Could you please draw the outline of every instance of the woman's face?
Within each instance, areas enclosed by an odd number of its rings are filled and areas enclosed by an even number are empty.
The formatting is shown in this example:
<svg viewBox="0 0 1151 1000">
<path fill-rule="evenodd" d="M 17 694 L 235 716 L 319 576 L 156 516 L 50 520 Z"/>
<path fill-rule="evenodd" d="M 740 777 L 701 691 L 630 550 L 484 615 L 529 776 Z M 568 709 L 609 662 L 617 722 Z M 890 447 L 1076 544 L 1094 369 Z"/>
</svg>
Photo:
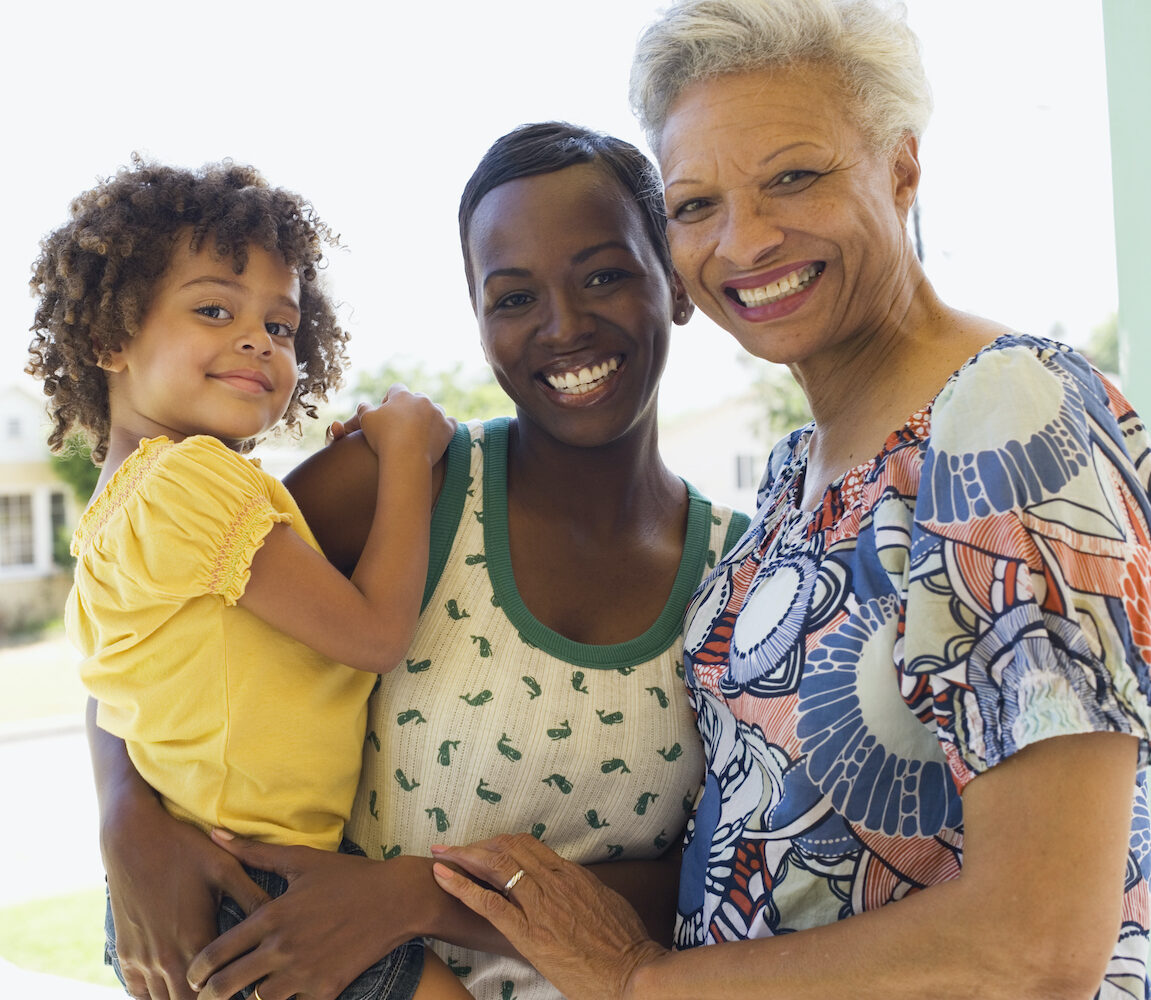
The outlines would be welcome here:
<svg viewBox="0 0 1151 1000">
<path fill-rule="evenodd" d="M 893 157 L 877 155 L 856 126 L 833 72 L 815 65 L 729 75 L 691 85 L 675 101 L 660 141 L 672 257 L 695 303 L 751 353 L 774 362 L 797 364 L 885 327 L 915 258 L 904 229 L 919 177 L 915 139 L 908 138 Z"/>
<path fill-rule="evenodd" d="M 670 324 L 680 311 L 690 312 L 690 304 L 673 286 L 649 240 L 639 207 L 625 189 L 602 168 L 591 162 L 512 181 L 493 189 L 481 199 L 472 217 L 468 254 L 475 287 L 473 305 L 479 321 L 484 352 L 499 383 L 515 403 L 520 417 L 567 444 L 592 447 L 616 440 L 643 422 L 654 421 L 658 385 L 667 357 Z"/>
</svg>

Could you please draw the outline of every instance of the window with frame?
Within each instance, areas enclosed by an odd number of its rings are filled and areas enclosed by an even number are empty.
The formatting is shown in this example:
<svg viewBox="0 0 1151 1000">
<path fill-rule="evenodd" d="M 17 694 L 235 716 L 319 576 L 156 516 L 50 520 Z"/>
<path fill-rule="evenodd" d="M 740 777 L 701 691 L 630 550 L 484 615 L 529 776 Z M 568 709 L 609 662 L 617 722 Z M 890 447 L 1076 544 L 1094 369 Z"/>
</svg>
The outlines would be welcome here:
<svg viewBox="0 0 1151 1000">
<path fill-rule="evenodd" d="M 747 454 L 736 454 L 735 459 L 736 466 L 735 473 L 736 487 L 742 490 L 757 489 L 763 473 L 762 464 L 755 456 Z"/>
<path fill-rule="evenodd" d="M 32 496 L 28 494 L 0 496 L 0 568 L 10 568 L 34 565 L 35 560 L 34 529 Z"/>
</svg>

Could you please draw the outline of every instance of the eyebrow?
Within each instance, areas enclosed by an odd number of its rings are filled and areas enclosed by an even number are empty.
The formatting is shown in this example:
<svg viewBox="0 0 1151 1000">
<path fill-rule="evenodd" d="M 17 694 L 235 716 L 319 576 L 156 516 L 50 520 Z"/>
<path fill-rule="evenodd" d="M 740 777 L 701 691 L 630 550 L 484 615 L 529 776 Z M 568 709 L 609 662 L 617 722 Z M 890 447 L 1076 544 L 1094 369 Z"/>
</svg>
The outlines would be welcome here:
<svg viewBox="0 0 1151 1000">
<path fill-rule="evenodd" d="M 574 264 L 580 264 L 584 263 L 602 251 L 610 249 L 619 249 L 631 253 L 631 248 L 626 244 L 617 240 L 609 240 L 586 248 L 573 255 L 570 261 Z M 527 278 L 531 276 L 531 270 L 524 268 L 501 268 L 492 271 L 485 275 L 482 283 L 485 288 L 491 280 L 502 277 Z"/>
<path fill-rule="evenodd" d="M 181 286 L 181 290 L 190 288 L 199 285 L 220 285 L 234 290 L 238 292 L 248 293 L 251 289 L 242 282 L 235 280 L 212 275 L 207 275 L 189 280 Z M 299 311 L 301 307 L 297 300 L 285 295 L 277 295 L 276 299 L 283 306 Z"/>
<path fill-rule="evenodd" d="M 755 166 L 762 168 L 769 165 L 774 159 L 783 154 L 804 146 L 814 146 L 818 144 L 810 140 L 799 140 L 773 151 L 762 158 Z M 674 179 L 665 185 L 665 192 L 680 184 L 697 184 L 702 182 L 698 179 L 690 177 Z"/>
</svg>

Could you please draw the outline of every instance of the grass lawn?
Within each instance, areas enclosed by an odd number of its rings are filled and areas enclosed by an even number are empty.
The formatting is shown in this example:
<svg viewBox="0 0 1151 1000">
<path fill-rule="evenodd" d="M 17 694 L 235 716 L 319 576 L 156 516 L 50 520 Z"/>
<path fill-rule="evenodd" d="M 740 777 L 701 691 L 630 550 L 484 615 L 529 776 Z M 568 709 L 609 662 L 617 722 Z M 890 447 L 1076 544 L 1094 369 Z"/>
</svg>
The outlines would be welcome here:
<svg viewBox="0 0 1151 1000">
<path fill-rule="evenodd" d="M 103 889 L 97 888 L 71 894 L 26 902 L 0 909 L 0 954 L 11 963 L 26 969 L 106 986 L 120 986 L 113 972 L 103 964 L 103 927 L 105 903 Z"/>
</svg>

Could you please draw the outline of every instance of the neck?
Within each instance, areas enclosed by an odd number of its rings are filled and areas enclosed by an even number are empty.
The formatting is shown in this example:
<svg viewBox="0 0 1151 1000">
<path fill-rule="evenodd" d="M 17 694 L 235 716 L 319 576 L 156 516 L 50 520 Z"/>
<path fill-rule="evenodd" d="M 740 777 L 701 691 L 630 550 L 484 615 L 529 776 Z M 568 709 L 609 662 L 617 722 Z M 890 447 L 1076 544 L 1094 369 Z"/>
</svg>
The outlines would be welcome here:
<svg viewBox="0 0 1151 1000">
<path fill-rule="evenodd" d="M 805 508 L 818 503 L 826 486 L 844 472 L 878 455 L 888 435 L 899 428 L 915 411 L 929 403 L 959 366 L 1006 329 L 986 320 L 953 310 L 940 300 L 922 272 L 909 294 L 896 301 L 882 322 L 851 337 L 833 351 L 790 367 L 808 400 L 817 427 L 809 446 L 809 470 L 804 493 Z"/>
<path fill-rule="evenodd" d="M 901 287 L 900 293 L 892 297 L 885 313 L 866 327 L 857 330 L 827 351 L 789 366 L 806 396 L 817 425 L 828 428 L 857 420 L 861 403 L 881 397 L 883 385 L 891 381 L 904 378 L 902 372 L 892 371 L 905 367 L 902 355 L 918 341 L 935 338 L 939 335 L 940 319 L 945 310 L 923 273 L 917 267 Z"/>
<path fill-rule="evenodd" d="M 126 459 L 135 451 L 139 444 L 140 436 L 134 435 L 122 426 L 113 424 L 109 432 L 108 444 L 100 475 L 93 493 L 93 497 L 100 493 Z"/>
<path fill-rule="evenodd" d="M 508 494 L 517 505 L 548 511 L 550 517 L 562 517 L 587 524 L 599 523 L 606 529 L 626 530 L 634 517 L 650 517 L 650 503 L 682 503 L 684 483 L 666 467 L 659 452 L 654 412 L 650 420 L 616 441 L 593 447 L 579 447 L 563 443 L 519 417 L 510 426 L 508 453 Z"/>
</svg>

